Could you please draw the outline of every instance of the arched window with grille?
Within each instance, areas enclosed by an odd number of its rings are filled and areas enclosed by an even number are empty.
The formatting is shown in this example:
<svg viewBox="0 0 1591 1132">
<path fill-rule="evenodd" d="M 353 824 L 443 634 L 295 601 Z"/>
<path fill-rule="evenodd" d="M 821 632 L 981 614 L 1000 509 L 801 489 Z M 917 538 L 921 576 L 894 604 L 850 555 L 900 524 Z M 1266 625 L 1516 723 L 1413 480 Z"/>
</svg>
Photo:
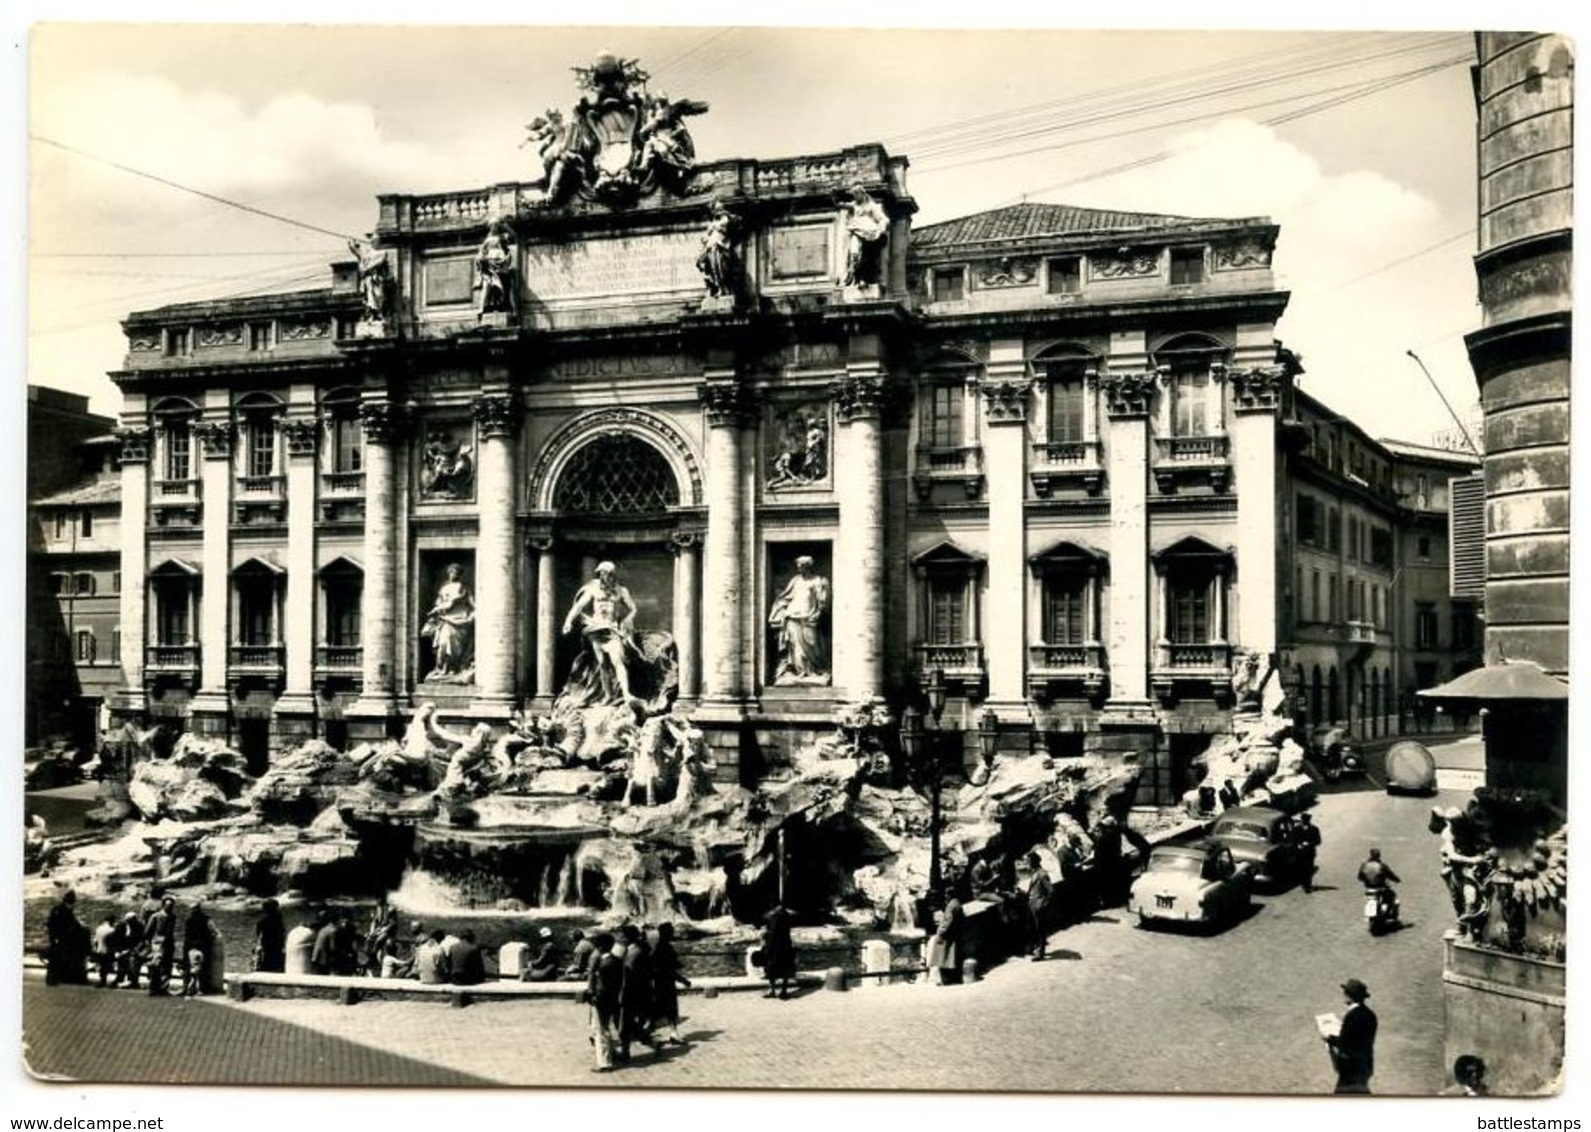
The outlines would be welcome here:
<svg viewBox="0 0 1591 1132">
<path fill-rule="evenodd" d="M 666 458 L 648 441 L 627 433 L 615 433 L 592 440 L 573 454 L 561 474 L 554 494 L 554 509 L 563 514 L 591 516 L 636 516 L 661 514 L 680 505 L 678 480 Z"/>
</svg>

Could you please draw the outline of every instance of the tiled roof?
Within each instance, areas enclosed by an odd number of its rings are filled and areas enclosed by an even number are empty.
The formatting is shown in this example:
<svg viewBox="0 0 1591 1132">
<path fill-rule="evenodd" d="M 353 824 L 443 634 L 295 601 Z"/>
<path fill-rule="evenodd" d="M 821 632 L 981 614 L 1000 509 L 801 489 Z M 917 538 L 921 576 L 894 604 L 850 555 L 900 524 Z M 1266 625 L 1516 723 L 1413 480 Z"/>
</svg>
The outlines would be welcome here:
<svg viewBox="0 0 1591 1132">
<path fill-rule="evenodd" d="M 970 215 L 914 229 L 912 237 L 915 247 L 936 248 L 1053 236 L 1141 232 L 1196 226 L 1270 223 L 1266 220 L 1203 219 L 1159 214 L 1113 211 L 1038 202 L 1024 202 L 1015 205 Z"/>
<path fill-rule="evenodd" d="M 1480 467 L 1482 459 L 1471 452 L 1448 448 L 1440 448 L 1423 444 L 1382 437 L 1377 441 L 1392 454 L 1409 458 L 1462 465 L 1470 467 Z"/>
<path fill-rule="evenodd" d="M 120 499 L 120 476 L 113 473 L 98 476 L 71 486 L 53 494 L 33 501 L 35 506 L 86 506 L 100 504 L 117 504 Z"/>
</svg>

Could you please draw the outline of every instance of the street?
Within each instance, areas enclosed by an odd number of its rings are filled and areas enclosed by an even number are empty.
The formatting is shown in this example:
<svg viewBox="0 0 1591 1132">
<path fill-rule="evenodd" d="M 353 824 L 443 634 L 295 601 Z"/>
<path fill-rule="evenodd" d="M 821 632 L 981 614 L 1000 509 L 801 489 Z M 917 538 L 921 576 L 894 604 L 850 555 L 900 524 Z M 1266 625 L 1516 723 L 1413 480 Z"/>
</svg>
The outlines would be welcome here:
<svg viewBox="0 0 1591 1132">
<path fill-rule="evenodd" d="M 162 1000 L 89 988 L 49 987 L 30 977 L 23 993 L 28 1063 L 36 1074 L 86 1080 L 209 1083 L 356 1083 L 374 1085 L 602 1085 L 656 1087 L 757 1087 L 1317 1094 L 1330 1091 L 1332 1077 L 1312 1017 L 1341 1009 L 1339 982 L 1352 975 L 1367 982 L 1381 1023 L 1374 1091 L 1430 1096 L 1443 1086 L 1441 936 L 1450 921 L 1425 815 L 1439 799 L 1390 797 L 1361 780 L 1324 794 L 1313 812 L 1324 833 L 1318 891 L 1261 895 L 1250 918 L 1208 936 L 1139 930 L 1117 908 L 1054 935 L 1048 961 L 1004 963 L 978 984 L 962 987 L 904 985 L 807 994 L 783 1004 L 747 994 L 683 998 L 685 1047 L 654 1056 L 641 1049 L 630 1067 L 600 1078 L 591 1075 L 582 1008 L 566 1003 L 481 1003 L 462 1010 L 421 1003 L 367 1003 L 354 1007 L 312 1000 Z M 1354 873 L 1373 843 L 1401 875 L 1406 928 L 1388 937 L 1368 936 Z"/>
</svg>

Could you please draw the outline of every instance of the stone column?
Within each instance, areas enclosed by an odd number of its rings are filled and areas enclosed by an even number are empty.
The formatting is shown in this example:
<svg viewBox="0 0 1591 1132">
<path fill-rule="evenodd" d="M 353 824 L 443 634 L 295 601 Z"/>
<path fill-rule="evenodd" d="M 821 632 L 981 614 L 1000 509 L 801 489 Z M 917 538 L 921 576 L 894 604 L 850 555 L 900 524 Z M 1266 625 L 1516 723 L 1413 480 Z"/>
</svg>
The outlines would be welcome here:
<svg viewBox="0 0 1591 1132">
<path fill-rule="evenodd" d="M 700 690 L 696 642 L 700 607 L 697 590 L 699 570 L 699 538 L 693 531 L 676 531 L 671 538 L 670 548 L 675 557 L 672 627 L 678 653 L 678 694 L 682 700 L 695 700 Z"/>
<path fill-rule="evenodd" d="M 119 431 L 121 491 L 120 534 L 120 566 L 122 582 L 120 601 L 121 665 L 125 684 L 116 704 L 117 721 L 140 718 L 147 706 L 143 677 L 146 648 L 148 644 L 147 616 L 154 597 L 147 590 L 147 524 L 149 509 L 148 464 L 151 441 L 150 429 L 140 427 L 125 427 Z"/>
<path fill-rule="evenodd" d="M 1149 459 L 1148 419 L 1153 405 L 1157 375 L 1152 372 L 1120 371 L 1100 376 L 1106 400 L 1109 496 L 1111 511 L 1110 549 L 1111 601 L 1106 625 L 1111 703 L 1142 704 L 1148 700 L 1149 643 L 1152 625 L 1157 621 L 1150 608 L 1148 523 Z"/>
<path fill-rule="evenodd" d="M 537 552 L 537 600 L 535 630 L 535 676 L 534 693 L 537 710 L 544 711 L 549 710 L 556 692 L 554 685 L 558 624 L 556 606 L 556 566 L 551 533 L 532 536 L 528 541 L 528 546 Z"/>
<path fill-rule="evenodd" d="M 365 565 L 361 623 L 362 659 L 362 690 L 360 698 L 349 708 L 350 740 L 357 742 L 384 737 L 396 711 L 395 688 L 397 657 L 394 640 L 397 602 L 396 573 L 398 552 L 394 450 L 401 434 L 397 408 L 381 395 L 361 402 L 360 411 L 364 431 L 365 509 L 364 541 Z"/>
<path fill-rule="evenodd" d="M 287 524 L 288 530 L 286 592 L 284 598 L 285 687 L 275 706 L 273 747 L 279 748 L 312 736 L 315 707 L 312 686 L 314 651 L 314 615 L 317 604 L 317 583 L 314 556 L 314 536 L 317 441 L 321 426 L 316 419 L 297 417 L 286 420 L 282 427 L 286 451 Z"/>
<path fill-rule="evenodd" d="M 200 645 L 200 687 L 190 706 L 192 730 L 198 735 L 226 739 L 229 727 L 229 698 L 228 694 L 230 566 L 229 560 L 230 492 L 232 478 L 233 426 L 228 418 L 213 416 L 195 426 L 194 432 L 203 453 L 200 474 L 203 512 L 198 637 Z"/>
<path fill-rule="evenodd" d="M 517 400 L 508 392 L 478 396 L 473 406 L 480 436 L 477 484 L 479 523 L 475 564 L 475 667 L 478 696 L 471 710 L 505 717 L 514 704 L 518 615 L 517 557 L 514 537 L 517 477 L 515 472 L 519 415 Z"/>
<path fill-rule="evenodd" d="M 1028 378 L 1020 341 L 994 344 L 981 388 L 986 428 L 983 432 L 988 493 L 988 530 L 989 570 L 987 634 L 989 705 L 1004 724 L 1027 718 L 1026 684 L 1027 648 L 1026 588 L 1017 582 L 1027 574 L 1025 528 L 1027 408 L 1033 382 Z"/>
<path fill-rule="evenodd" d="M 1238 510 L 1236 558 L 1238 573 L 1237 625 L 1225 625 L 1226 638 L 1267 658 L 1277 649 L 1276 625 L 1279 617 L 1276 538 L 1274 512 L 1277 489 L 1276 420 L 1286 383 L 1290 380 L 1284 366 L 1270 366 L 1232 372 L 1229 378 L 1233 393 L 1233 415 L 1229 426 Z"/>
<path fill-rule="evenodd" d="M 845 433 L 845 457 L 840 469 L 845 486 L 840 492 L 836 578 L 832 584 L 838 598 L 833 625 L 835 686 L 843 688 L 846 698 L 855 701 L 883 694 L 884 629 L 883 620 L 884 533 L 881 422 L 886 380 L 874 365 L 865 368 L 855 367 L 837 391 L 837 408 Z"/>
<path fill-rule="evenodd" d="M 703 697 L 708 704 L 739 707 L 744 702 L 744 604 L 750 573 L 744 538 L 741 432 L 747 419 L 747 399 L 733 372 L 710 373 L 699 392 L 706 411 L 708 430 L 706 458 L 708 519 L 703 560 L 703 591 L 712 597 L 702 625 Z"/>
</svg>

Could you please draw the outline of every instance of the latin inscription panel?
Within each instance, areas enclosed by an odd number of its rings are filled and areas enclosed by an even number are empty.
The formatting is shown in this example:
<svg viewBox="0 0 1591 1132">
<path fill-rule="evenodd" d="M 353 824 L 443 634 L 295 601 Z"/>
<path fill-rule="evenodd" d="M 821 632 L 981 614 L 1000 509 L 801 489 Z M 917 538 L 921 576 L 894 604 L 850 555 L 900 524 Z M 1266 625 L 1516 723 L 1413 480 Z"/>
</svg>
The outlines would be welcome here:
<svg viewBox="0 0 1591 1132">
<path fill-rule="evenodd" d="M 702 279 L 694 264 L 700 249 L 700 235 L 692 231 L 583 241 L 568 245 L 532 245 L 526 249 L 525 287 L 536 299 L 549 300 L 625 294 L 659 293 L 702 290 Z"/>
</svg>

